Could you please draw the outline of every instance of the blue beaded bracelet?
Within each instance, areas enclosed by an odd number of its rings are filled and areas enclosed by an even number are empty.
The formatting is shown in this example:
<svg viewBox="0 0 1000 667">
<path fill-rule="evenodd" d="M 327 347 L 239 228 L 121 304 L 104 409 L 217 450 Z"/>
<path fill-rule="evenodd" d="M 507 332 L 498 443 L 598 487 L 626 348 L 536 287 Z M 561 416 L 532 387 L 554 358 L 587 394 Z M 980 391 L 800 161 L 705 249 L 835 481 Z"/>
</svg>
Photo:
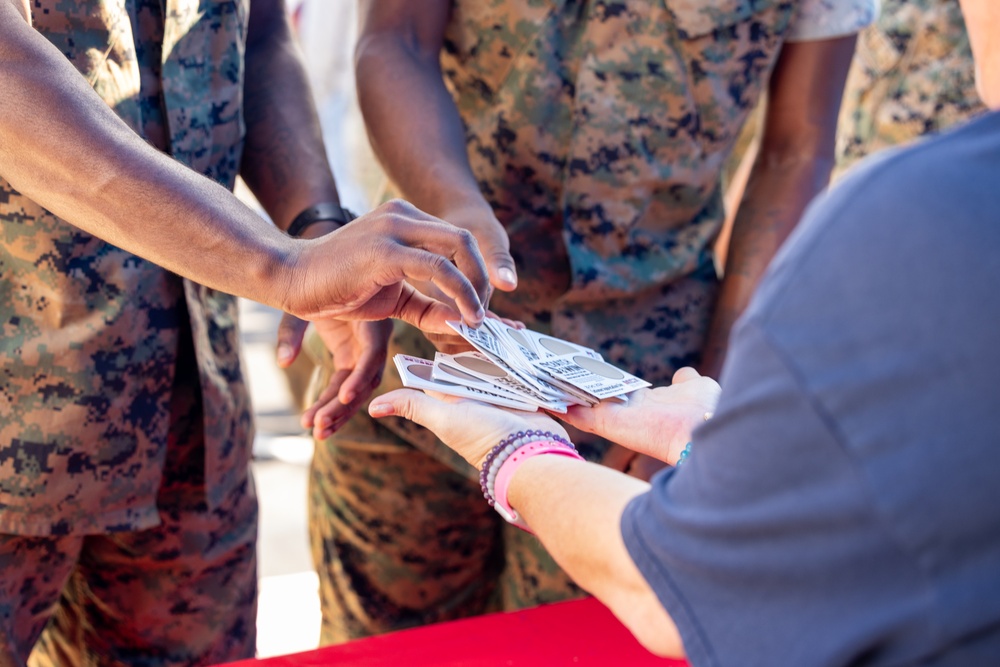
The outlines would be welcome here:
<svg viewBox="0 0 1000 667">
<path fill-rule="evenodd" d="M 689 442 L 682 451 L 678 459 L 675 464 L 675 467 L 678 467 L 682 465 L 690 455 L 692 447 L 691 443 Z"/>
</svg>

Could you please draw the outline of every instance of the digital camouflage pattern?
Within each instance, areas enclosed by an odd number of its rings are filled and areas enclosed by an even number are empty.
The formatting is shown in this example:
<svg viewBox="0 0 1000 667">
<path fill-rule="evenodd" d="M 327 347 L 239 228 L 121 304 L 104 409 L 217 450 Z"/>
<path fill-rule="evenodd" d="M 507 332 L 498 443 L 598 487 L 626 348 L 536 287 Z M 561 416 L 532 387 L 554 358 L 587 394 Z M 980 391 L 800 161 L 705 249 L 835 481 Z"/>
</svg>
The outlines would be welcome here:
<svg viewBox="0 0 1000 667">
<path fill-rule="evenodd" d="M 235 298 L 194 284 L 85 233 L 39 207 L 0 178 L 0 415 L 0 664 L 21 665 L 47 624 L 30 664 L 140 665 L 212 664 L 253 656 L 255 642 L 256 502 L 248 470 L 253 421 L 240 367 Z M 123 121 L 156 147 L 226 186 L 233 186 L 243 150 L 242 77 L 249 0 L 33 0 L 34 27 L 60 49 Z"/>
<path fill-rule="evenodd" d="M 965 120 L 985 110 L 975 89 L 975 67 L 958 0 L 882 0 L 882 13 L 878 20 L 861 33 L 856 54 L 847 83 L 838 129 L 838 172 L 843 172 L 859 159 L 884 148 L 907 143 L 924 134 L 939 131 Z"/>
<path fill-rule="evenodd" d="M 724 0 L 708 6 L 694 0 L 619 2 L 491 0 L 454 2 L 441 59 L 442 71 L 466 126 L 470 162 L 481 189 L 509 234 L 520 283 L 515 294 L 495 292 L 490 305 L 498 314 L 599 350 L 608 360 L 652 382 L 664 385 L 679 366 L 697 364 L 718 288 L 710 248 L 724 217 L 719 180 L 723 163 L 767 81 L 797 4 L 793 2 Z M 501 608 L 511 609 L 581 595 L 534 538 L 509 527 L 483 502 L 472 469 L 426 431 L 400 419 L 371 420 L 364 409 L 316 451 L 311 474 L 311 538 L 321 585 L 325 643 Z M 390 353 L 433 357 L 433 347 L 414 330 L 398 324 Z M 574 433 L 574 440 L 591 461 L 616 455 L 605 442 Z M 391 362 L 378 393 L 401 386 Z"/>
<path fill-rule="evenodd" d="M 95 535 L 27 536 L 0 534 L 0 665 L 22 665 L 30 652 L 30 667 L 74 665 L 149 667 L 212 665 L 253 656 L 255 650 L 257 505 L 252 480 L 247 473 L 214 508 L 208 505 L 205 487 L 204 409 L 197 390 L 197 372 L 189 330 L 182 328 L 177 371 L 169 403 L 170 423 L 162 483 L 156 497 L 161 523 L 150 529 Z"/>
<path fill-rule="evenodd" d="M 200 372 L 200 388 L 206 407 L 206 471 L 210 505 L 219 503 L 245 476 L 253 423 L 240 367 L 235 298 L 193 284 L 59 220 L 0 179 L 0 323 L 0 414 L 0 532 L 38 535 L 95 533 L 151 527 L 157 523 L 155 496 L 160 481 L 169 423 L 168 407 L 181 320 L 190 320 Z M 61 50 L 129 126 L 185 164 L 232 188 L 242 152 L 242 75 L 248 0 L 167 0 L 163 14 L 142 0 L 39 0 L 32 5 L 35 28 Z"/>
</svg>

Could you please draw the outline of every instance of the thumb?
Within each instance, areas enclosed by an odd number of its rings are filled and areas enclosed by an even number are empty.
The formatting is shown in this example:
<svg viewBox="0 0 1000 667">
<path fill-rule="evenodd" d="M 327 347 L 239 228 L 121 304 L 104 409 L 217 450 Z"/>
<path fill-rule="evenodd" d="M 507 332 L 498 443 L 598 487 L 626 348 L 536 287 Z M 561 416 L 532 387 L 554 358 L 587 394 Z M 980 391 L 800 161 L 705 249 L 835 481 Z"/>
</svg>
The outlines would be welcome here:
<svg viewBox="0 0 1000 667">
<path fill-rule="evenodd" d="M 505 229 L 497 223 L 489 234 L 481 233 L 477 239 L 480 249 L 485 261 L 491 284 L 498 289 L 505 291 L 513 291 L 517 286 L 517 275 L 515 263 L 509 251 L 509 239 Z"/>
<path fill-rule="evenodd" d="M 702 377 L 698 371 L 691 367 L 683 367 L 676 371 L 673 376 L 671 384 L 675 385 L 693 380 Z"/>
<path fill-rule="evenodd" d="M 309 323 L 286 313 L 282 317 L 277 333 L 277 344 L 276 349 L 278 367 L 286 368 L 292 364 L 298 356 Z"/>
<path fill-rule="evenodd" d="M 369 414 L 373 417 L 378 418 L 390 416 L 398 416 L 421 425 L 435 432 L 436 421 L 435 416 L 437 412 L 433 407 L 441 402 L 424 394 L 423 392 L 411 389 L 399 389 L 387 393 L 372 400 L 369 406 Z"/>
</svg>

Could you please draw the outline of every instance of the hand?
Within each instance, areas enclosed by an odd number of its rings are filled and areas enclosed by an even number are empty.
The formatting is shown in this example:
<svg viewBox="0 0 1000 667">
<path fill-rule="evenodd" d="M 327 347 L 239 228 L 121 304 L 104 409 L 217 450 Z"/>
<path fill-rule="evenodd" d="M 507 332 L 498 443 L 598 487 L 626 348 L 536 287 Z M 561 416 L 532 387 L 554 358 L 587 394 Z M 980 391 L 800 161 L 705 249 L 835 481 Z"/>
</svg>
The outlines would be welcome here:
<svg viewBox="0 0 1000 667">
<path fill-rule="evenodd" d="M 455 226 L 469 231 L 475 238 L 485 260 L 491 286 L 504 291 L 513 291 L 517 286 L 517 279 L 515 263 L 510 253 L 510 242 L 507 232 L 497 219 L 492 209 L 484 200 L 475 205 L 460 206 L 441 211 L 441 219 Z"/>
<path fill-rule="evenodd" d="M 427 331 L 449 333 L 446 321 L 462 318 L 471 326 L 478 326 L 485 317 L 484 302 L 488 299 L 489 284 L 485 265 L 471 233 L 436 219 L 399 200 L 393 200 L 337 230 L 318 239 L 300 242 L 297 254 L 290 259 L 295 282 L 287 288 L 283 310 L 303 319 L 314 321 L 326 319 L 377 320 L 396 317 Z M 455 303 L 457 308 L 419 293 L 412 285 L 411 281 L 430 281 Z"/>
<path fill-rule="evenodd" d="M 674 464 L 687 443 L 694 428 L 703 422 L 706 414 L 714 410 L 721 390 L 717 382 L 701 375 L 692 368 L 682 368 L 674 374 L 671 386 L 639 390 L 630 394 L 627 405 L 605 401 L 594 407 L 571 406 L 566 415 L 559 417 L 578 429 L 599 435 L 635 451 L 669 463 Z"/>
<path fill-rule="evenodd" d="M 427 428 L 476 468 L 480 469 L 484 460 L 493 447 L 510 434 L 530 429 L 548 431 L 567 439 L 566 431 L 556 422 L 543 414 L 506 410 L 475 401 L 439 395 L 440 399 L 413 389 L 402 389 L 388 393 L 373 400 L 369 407 L 369 413 L 374 417 L 398 416 L 415 422 Z"/>
<path fill-rule="evenodd" d="M 313 429 L 313 437 L 319 440 L 327 438 L 358 410 L 380 383 L 386 360 L 389 338 L 392 332 L 392 320 L 361 321 L 321 320 L 314 324 L 317 333 L 333 357 L 335 371 L 329 383 L 316 400 L 302 415 L 302 427 Z M 308 323 L 285 313 L 279 326 L 278 337 L 278 365 L 283 368 L 288 367 L 298 356 Z"/>
</svg>

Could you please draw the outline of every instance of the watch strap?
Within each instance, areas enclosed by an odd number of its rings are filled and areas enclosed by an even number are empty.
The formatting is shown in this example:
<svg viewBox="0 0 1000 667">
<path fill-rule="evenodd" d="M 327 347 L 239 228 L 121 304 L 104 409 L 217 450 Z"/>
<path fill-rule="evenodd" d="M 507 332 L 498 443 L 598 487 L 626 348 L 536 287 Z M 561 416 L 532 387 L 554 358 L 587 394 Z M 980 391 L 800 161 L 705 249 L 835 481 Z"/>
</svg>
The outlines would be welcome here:
<svg viewBox="0 0 1000 667">
<path fill-rule="evenodd" d="M 289 236 L 298 237 L 311 225 L 318 222 L 334 222 L 341 226 L 345 225 L 356 217 L 352 212 L 336 203 L 324 202 L 310 207 L 299 213 L 289 226 L 286 231 Z"/>
</svg>

